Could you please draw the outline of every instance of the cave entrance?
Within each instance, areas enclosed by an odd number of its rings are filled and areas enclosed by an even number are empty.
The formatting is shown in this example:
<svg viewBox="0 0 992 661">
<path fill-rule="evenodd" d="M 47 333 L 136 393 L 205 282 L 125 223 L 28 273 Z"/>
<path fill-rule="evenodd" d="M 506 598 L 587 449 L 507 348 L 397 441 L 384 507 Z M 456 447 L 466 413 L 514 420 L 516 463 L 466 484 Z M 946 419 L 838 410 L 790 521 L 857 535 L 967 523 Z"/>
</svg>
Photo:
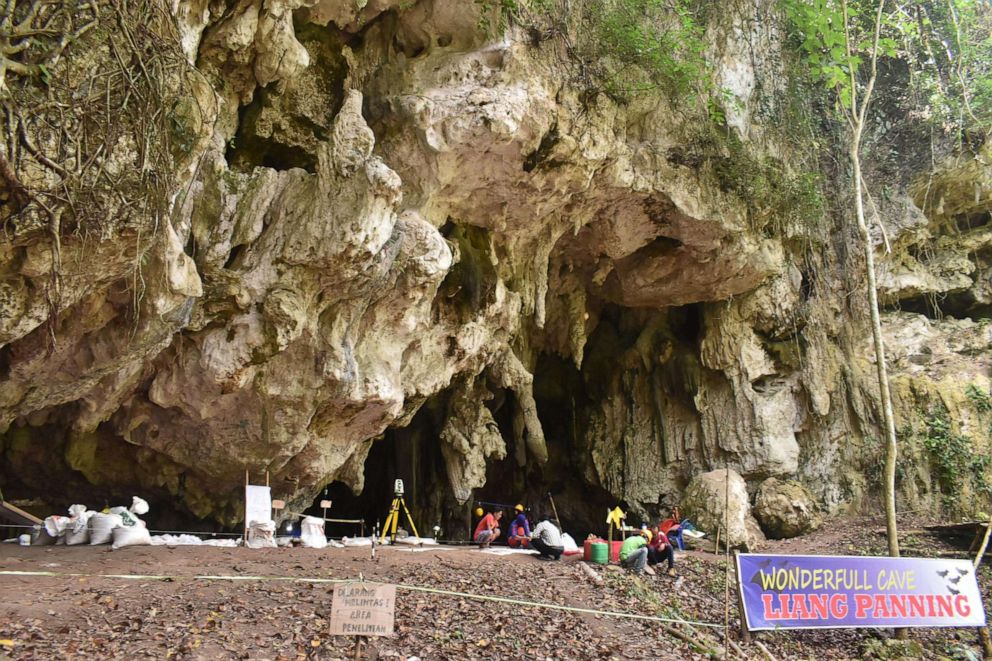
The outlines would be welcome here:
<svg viewBox="0 0 992 661">
<path fill-rule="evenodd" d="M 426 401 L 406 427 L 389 430 L 372 445 L 365 464 L 365 488 L 356 496 L 341 482 L 328 485 L 325 497 L 334 501 L 331 518 L 365 518 L 369 534 L 377 521 L 384 521 L 393 496 L 393 480 L 404 479 L 405 497 L 421 536 L 433 535 L 433 526 L 440 525 L 442 539 L 467 541 L 478 518 L 473 513 L 477 501 L 502 505 L 509 515 L 517 502 L 526 506 L 534 517 L 551 512 L 550 493 L 563 527 L 579 542 L 590 532 L 606 534 L 605 511 L 618 505 L 652 519 L 666 512 L 674 495 L 682 488 L 679 465 L 692 460 L 685 454 L 683 431 L 698 425 L 693 399 L 702 369 L 698 361 L 703 305 L 689 305 L 659 311 L 606 306 L 600 312 L 598 326 L 589 338 L 581 370 L 573 360 L 549 351 L 538 354 L 534 368 L 533 394 L 548 450 L 548 463 L 540 466 L 520 448 L 514 412 L 520 407 L 515 391 L 488 383 L 492 397 L 484 402 L 497 425 L 507 448 L 505 459 L 487 461 L 485 485 L 473 490 L 470 501 L 461 505 L 454 499 L 439 438 L 448 410 L 449 392 L 442 392 Z M 327 531 L 335 537 L 355 529 L 328 524 Z M 320 514 L 318 497 L 309 513 Z"/>
<path fill-rule="evenodd" d="M 387 430 L 380 439 L 373 441 L 364 465 L 364 488 L 360 494 L 354 494 L 349 486 L 341 482 L 329 483 L 305 513 L 321 517 L 320 500 L 329 499 L 333 503 L 327 518 L 365 519 L 365 535 L 372 535 L 377 522 L 380 526 L 384 523 L 394 496 L 394 480 L 404 480 L 404 500 L 422 537 L 434 536 L 434 525 L 440 525 L 442 539 L 462 539 L 461 526 L 450 523 L 464 518 L 465 506 L 460 506 L 455 502 L 450 488 L 438 439 L 438 431 L 441 421 L 442 404 L 433 400 L 423 406 L 406 427 Z M 325 530 L 332 537 L 358 535 L 358 528 L 354 525 L 327 522 Z M 405 514 L 401 513 L 400 526 L 410 532 Z"/>
</svg>

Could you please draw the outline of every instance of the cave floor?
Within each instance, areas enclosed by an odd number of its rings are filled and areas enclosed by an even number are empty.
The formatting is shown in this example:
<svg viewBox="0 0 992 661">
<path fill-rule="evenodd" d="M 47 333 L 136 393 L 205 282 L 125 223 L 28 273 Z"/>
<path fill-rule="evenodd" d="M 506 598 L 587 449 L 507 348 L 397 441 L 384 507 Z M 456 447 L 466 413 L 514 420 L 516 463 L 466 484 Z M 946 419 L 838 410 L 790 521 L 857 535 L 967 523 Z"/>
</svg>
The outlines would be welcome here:
<svg viewBox="0 0 992 661">
<path fill-rule="evenodd" d="M 306 582 L 307 578 L 355 578 L 469 593 L 495 595 L 569 606 L 722 623 L 724 616 L 724 560 L 710 553 L 694 551 L 678 555 L 679 577 L 631 575 L 597 568 L 605 583 L 596 587 L 583 572 L 576 557 L 544 563 L 525 555 L 492 556 L 467 547 L 411 553 L 382 547 L 373 561 L 367 549 L 250 549 L 201 547 L 134 547 L 113 551 L 106 547 L 23 547 L 0 544 L 0 570 L 52 572 L 54 576 L 0 576 L 0 659 L 56 658 L 313 659 L 354 658 L 354 638 L 328 636 L 333 584 Z M 472 599 L 461 596 L 398 590 L 395 637 L 375 640 L 362 658 L 464 659 L 469 658 L 634 658 L 677 659 L 706 658 L 703 651 L 674 636 L 659 623 Z M 836 630 L 765 633 L 758 638 L 779 659 L 814 658 L 860 658 L 890 632 Z M 850 519 L 799 539 L 769 543 L 763 553 L 877 553 L 885 541 L 877 532 L 878 519 Z M 931 657 L 978 652 L 977 636 L 969 630 L 928 629 L 911 632 Z M 678 626 L 680 632 L 714 650 L 721 644 L 722 630 L 699 627 L 696 632 Z M 907 555 L 928 555 L 926 549 L 939 550 L 942 543 L 907 534 Z M 197 575 L 296 577 L 302 581 L 192 579 Z M 979 578 L 988 611 L 992 598 L 992 573 L 986 565 Z M 168 580 L 112 578 L 109 574 L 170 576 Z M 732 637 L 738 640 L 736 606 L 731 604 Z M 748 658 L 762 658 L 756 646 L 744 646 Z"/>
</svg>

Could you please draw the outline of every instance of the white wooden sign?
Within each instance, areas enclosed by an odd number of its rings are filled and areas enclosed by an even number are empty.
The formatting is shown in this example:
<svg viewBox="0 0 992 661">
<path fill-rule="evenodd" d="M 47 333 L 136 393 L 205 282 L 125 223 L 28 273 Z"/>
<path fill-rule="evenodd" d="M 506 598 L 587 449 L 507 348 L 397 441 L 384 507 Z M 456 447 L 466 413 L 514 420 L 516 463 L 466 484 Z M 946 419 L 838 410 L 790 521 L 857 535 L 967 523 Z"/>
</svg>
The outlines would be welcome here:
<svg viewBox="0 0 992 661">
<path fill-rule="evenodd" d="M 357 582 L 337 584 L 334 589 L 330 627 L 330 635 L 369 636 L 392 636 L 394 632 L 395 600 L 396 585 Z"/>
<path fill-rule="evenodd" d="M 245 516 L 245 526 L 246 528 L 254 521 L 264 522 L 272 520 L 272 504 L 270 487 L 266 486 L 246 485 L 245 490 L 246 509 Z"/>
</svg>

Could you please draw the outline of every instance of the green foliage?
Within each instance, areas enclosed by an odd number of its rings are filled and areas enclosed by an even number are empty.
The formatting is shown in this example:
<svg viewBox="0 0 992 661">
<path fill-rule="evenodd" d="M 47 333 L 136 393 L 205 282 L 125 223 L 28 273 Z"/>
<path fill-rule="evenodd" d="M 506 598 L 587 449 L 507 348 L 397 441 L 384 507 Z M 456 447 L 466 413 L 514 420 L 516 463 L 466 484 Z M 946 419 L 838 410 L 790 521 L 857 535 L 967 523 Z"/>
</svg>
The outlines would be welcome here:
<svg viewBox="0 0 992 661">
<path fill-rule="evenodd" d="M 974 0 L 945 0 L 932 2 L 910 3 L 883 2 L 878 43 L 879 60 L 901 61 L 908 69 L 911 91 L 925 107 L 930 120 L 945 130 L 976 129 L 987 131 L 992 124 L 992 5 Z M 851 108 L 853 98 L 860 90 L 874 44 L 874 21 L 879 5 L 877 0 L 851 0 L 845 3 L 834 0 L 779 0 L 788 20 L 790 44 L 804 56 L 812 77 L 837 95 L 838 102 L 845 109 Z"/>
<path fill-rule="evenodd" d="M 874 491 L 881 491 L 884 486 L 884 460 L 885 450 L 884 443 L 879 439 L 873 436 L 865 436 L 859 449 L 858 458 L 868 489 Z M 897 458 L 896 469 L 896 479 L 897 483 L 901 482 L 909 476 L 912 461 L 907 452 L 901 452 Z M 898 437 L 902 439 L 909 439 L 913 433 L 911 428 L 906 427 L 899 430 Z"/>
<path fill-rule="evenodd" d="M 705 47 L 704 30 L 695 17 L 687 0 L 607 0 L 586 2 L 583 21 L 592 39 L 586 42 L 593 47 L 588 53 L 602 62 L 601 74 L 608 93 L 619 97 L 660 87 L 674 96 L 694 96 L 707 79 L 708 67 L 703 55 Z"/>
<path fill-rule="evenodd" d="M 661 90 L 675 97 L 693 97 L 710 92 L 709 67 L 704 57 L 706 31 L 698 18 L 694 0 L 474 0 L 480 11 L 480 26 L 491 34 L 504 31 L 511 20 L 529 30 L 539 40 L 554 39 L 567 57 L 562 59 L 572 83 L 584 87 L 589 94 L 604 93 L 619 101 L 625 101 L 643 92 Z"/>
<path fill-rule="evenodd" d="M 992 411 L 992 398 L 989 393 L 985 391 L 980 387 L 973 383 L 969 383 L 965 389 L 965 394 L 979 412 L 984 413 Z"/>
<path fill-rule="evenodd" d="M 793 172 L 780 160 L 764 156 L 755 156 L 735 134 L 731 134 L 718 141 L 714 135 L 704 142 L 704 152 L 722 189 L 726 192 L 731 192 L 747 202 L 751 224 L 758 229 L 763 227 L 772 219 L 781 225 L 794 224 L 805 225 L 807 221 L 819 219 L 823 214 L 825 202 L 821 192 L 819 175 L 812 171 Z M 786 229 L 780 225 L 779 230 Z"/>
<path fill-rule="evenodd" d="M 832 0 L 784 0 L 783 5 L 793 31 L 791 35 L 807 58 L 811 75 L 830 89 L 835 91 L 844 108 L 850 108 L 853 94 L 852 75 L 856 76 L 863 61 L 862 54 L 857 48 L 848 48 L 845 30 L 845 8 Z M 855 15 L 849 6 L 846 11 L 847 23 L 863 34 L 864 28 L 861 21 L 855 20 L 860 14 Z M 862 42 L 857 39 L 853 39 L 852 45 Z"/>
<path fill-rule="evenodd" d="M 914 4 L 911 11 L 915 20 L 903 27 L 901 50 L 913 73 L 911 89 L 929 108 L 931 120 L 945 130 L 965 129 L 988 132 L 992 124 L 992 5 L 974 0 L 946 0 L 939 2 Z"/>
<path fill-rule="evenodd" d="M 936 479 L 941 491 L 944 506 L 950 510 L 958 505 L 963 485 L 970 480 L 976 489 L 987 496 L 992 496 L 992 476 L 989 471 L 992 466 L 992 458 L 984 455 L 975 455 L 973 440 L 952 430 L 946 412 L 939 410 L 928 414 L 922 414 L 924 426 L 921 440 L 930 457 L 932 474 Z"/>
</svg>

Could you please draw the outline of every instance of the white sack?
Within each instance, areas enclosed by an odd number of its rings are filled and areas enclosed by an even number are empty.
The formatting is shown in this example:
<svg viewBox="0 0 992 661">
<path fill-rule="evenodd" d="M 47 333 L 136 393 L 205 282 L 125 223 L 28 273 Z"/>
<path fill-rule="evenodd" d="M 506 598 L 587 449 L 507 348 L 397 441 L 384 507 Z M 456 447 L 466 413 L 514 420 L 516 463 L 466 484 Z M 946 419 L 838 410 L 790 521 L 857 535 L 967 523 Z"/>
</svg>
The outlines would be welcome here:
<svg viewBox="0 0 992 661">
<path fill-rule="evenodd" d="M 75 504 L 69 507 L 70 519 L 70 523 L 64 534 L 65 545 L 77 545 L 89 543 L 89 538 L 88 523 L 90 518 L 95 512 L 87 510 L 85 505 L 79 504 Z"/>
<path fill-rule="evenodd" d="M 276 527 L 274 521 L 251 521 L 248 531 L 248 541 L 247 546 L 250 548 L 275 548 L 277 545 L 275 539 L 275 533 Z"/>
<path fill-rule="evenodd" d="M 327 547 L 327 541 L 325 533 L 325 528 L 323 519 L 311 516 L 303 517 L 301 524 L 301 539 L 304 547 L 321 549 Z"/>
<path fill-rule="evenodd" d="M 70 520 L 68 517 L 57 515 L 53 515 L 44 519 L 44 530 L 53 538 L 61 537 L 70 524 Z"/>
<path fill-rule="evenodd" d="M 129 527 L 138 525 L 139 520 L 137 516 L 128 509 L 122 506 L 116 506 L 109 509 L 110 513 L 119 516 L 121 520 L 120 525 Z"/>
<path fill-rule="evenodd" d="M 132 500 L 132 504 L 128 511 L 138 516 L 141 516 L 145 514 L 149 511 L 149 504 L 143 499 L 137 496 L 133 496 Z"/>
<path fill-rule="evenodd" d="M 76 531 L 72 529 L 66 531 L 64 539 L 66 545 L 76 545 L 87 544 L 90 538 L 88 528 L 84 525 L 80 531 Z"/>
<path fill-rule="evenodd" d="M 561 536 L 564 552 L 571 552 L 578 551 L 579 549 L 574 539 L 567 533 L 563 533 Z"/>
<path fill-rule="evenodd" d="M 112 514 L 94 513 L 89 520 L 89 544 L 94 545 L 111 543 L 113 540 L 113 529 L 122 525 L 122 520 L 120 516 L 116 514 Z"/>
<path fill-rule="evenodd" d="M 124 526 L 116 527 L 113 531 L 113 542 L 112 549 L 115 550 L 129 546 L 151 545 L 151 537 L 147 528 L 143 525 L 135 525 L 133 526 Z"/>
</svg>

